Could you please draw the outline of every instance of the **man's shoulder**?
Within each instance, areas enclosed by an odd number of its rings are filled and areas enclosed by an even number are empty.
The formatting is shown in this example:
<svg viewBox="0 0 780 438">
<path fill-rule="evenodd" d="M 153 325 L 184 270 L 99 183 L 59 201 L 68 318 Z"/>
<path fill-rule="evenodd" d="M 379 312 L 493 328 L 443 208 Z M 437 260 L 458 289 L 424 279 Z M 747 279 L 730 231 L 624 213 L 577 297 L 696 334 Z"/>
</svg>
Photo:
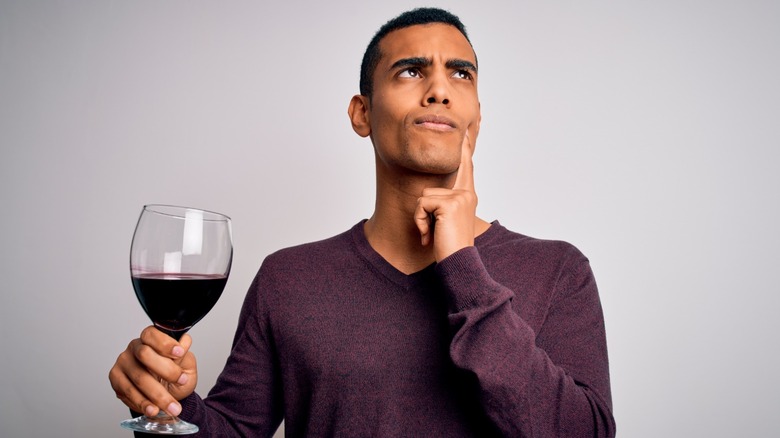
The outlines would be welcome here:
<svg viewBox="0 0 780 438">
<path fill-rule="evenodd" d="M 316 241 L 296 245 L 278 250 L 267 256 L 264 265 L 297 265 L 315 263 L 321 264 L 331 260 L 339 259 L 354 253 L 352 236 L 353 228 L 333 236 Z"/>
<path fill-rule="evenodd" d="M 548 261 L 574 259 L 585 261 L 587 259 L 577 247 L 568 241 L 534 237 L 511 230 L 495 221 L 489 230 L 490 235 L 486 235 L 485 241 L 480 251 L 500 255 L 506 255 L 511 254 L 525 258 L 548 260 Z"/>
</svg>

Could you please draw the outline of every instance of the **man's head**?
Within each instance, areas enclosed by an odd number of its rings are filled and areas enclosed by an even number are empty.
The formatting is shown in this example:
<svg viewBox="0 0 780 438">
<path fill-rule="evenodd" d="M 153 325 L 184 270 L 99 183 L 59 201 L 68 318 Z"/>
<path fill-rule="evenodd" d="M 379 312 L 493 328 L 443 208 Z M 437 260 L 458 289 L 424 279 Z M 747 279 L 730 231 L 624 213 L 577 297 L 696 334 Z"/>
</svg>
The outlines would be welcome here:
<svg viewBox="0 0 780 438">
<path fill-rule="evenodd" d="M 364 64 L 370 89 L 351 99 L 348 112 L 353 128 L 358 135 L 371 138 L 377 159 L 378 179 L 380 175 L 405 174 L 452 177 L 460 164 L 464 139 L 468 136 L 472 151 L 478 134 L 481 116 L 477 87 L 478 80 L 476 55 L 458 20 L 452 25 L 454 15 L 438 10 L 431 14 L 422 9 L 404 14 L 382 27 L 372 42 L 378 53 L 372 62 L 369 48 Z"/>
<path fill-rule="evenodd" d="M 377 66 L 382 56 L 380 48 L 380 43 L 385 36 L 393 31 L 416 25 L 435 23 L 447 24 L 456 28 L 466 39 L 470 43 L 465 27 L 458 17 L 444 10 L 436 8 L 418 8 L 404 13 L 389 21 L 380 28 L 369 43 L 362 59 L 360 75 L 360 94 L 365 96 L 370 99 L 373 92 L 373 76 Z"/>
</svg>

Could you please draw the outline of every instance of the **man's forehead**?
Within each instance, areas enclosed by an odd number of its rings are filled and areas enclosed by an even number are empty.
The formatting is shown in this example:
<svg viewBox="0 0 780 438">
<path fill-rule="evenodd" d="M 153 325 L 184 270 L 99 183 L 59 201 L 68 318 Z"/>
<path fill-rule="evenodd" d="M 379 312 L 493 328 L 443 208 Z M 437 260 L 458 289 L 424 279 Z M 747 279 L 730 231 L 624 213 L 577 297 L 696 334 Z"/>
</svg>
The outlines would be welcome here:
<svg viewBox="0 0 780 438">
<path fill-rule="evenodd" d="M 427 24 L 415 25 L 395 30 L 389 33 L 380 41 L 379 46 L 383 63 L 391 63 L 400 58 L 415 57 L 430 58 L 436 55 L 442 55 L 448 59 L 455 58 L 469 60 L 475 63 L 476 59 L 472 46 L 463 34 L 454 26 L 443 23 L 431 23 Z"/>
</svg>

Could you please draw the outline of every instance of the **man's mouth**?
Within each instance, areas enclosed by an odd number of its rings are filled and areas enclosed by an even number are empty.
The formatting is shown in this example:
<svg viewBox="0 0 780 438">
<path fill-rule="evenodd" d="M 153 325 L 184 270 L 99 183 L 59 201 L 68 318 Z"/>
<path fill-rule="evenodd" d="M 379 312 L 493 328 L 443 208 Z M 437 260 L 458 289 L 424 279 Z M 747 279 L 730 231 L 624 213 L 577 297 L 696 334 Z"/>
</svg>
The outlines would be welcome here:
<svg viewBox="0 0 780 438">
<path fill-rule="evenodd" d="M 444 131 L 448 131 L 455 130 L 457 127 L 456 123 L 450 119 L 444 116 L 432 114 L 419 117 L 414 120 L 415 125 L 430 129 Z"/>
</svg>

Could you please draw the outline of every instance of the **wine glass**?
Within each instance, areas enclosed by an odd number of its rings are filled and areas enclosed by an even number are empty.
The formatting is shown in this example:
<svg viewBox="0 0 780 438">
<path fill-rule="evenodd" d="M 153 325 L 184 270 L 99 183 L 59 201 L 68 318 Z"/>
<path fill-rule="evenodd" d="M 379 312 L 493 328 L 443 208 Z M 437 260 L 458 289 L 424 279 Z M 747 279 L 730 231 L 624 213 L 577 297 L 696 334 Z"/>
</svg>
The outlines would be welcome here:
<svg viewBox="0 0 780 438">
<path fill-rule="evenodd" d="M 132 283 L 141 306 L 157 328 L 177 340 L 210 311 L 219 298 L 227 281 L 231 266 L 233 253 L 231 223 L 230 218 L 218 213 L 192 208 L 164 205 L 145 205 L 142 210 L 133 237 L 130 256 L 130 267 Z M 131 430 L 149 433 L 182 435 L 198 432 L 198 426 L 173 417 L 161 410 L 159 414 L 153 418 L 142 416 L 124 421 L 121 426 Z"/>
</svg>

